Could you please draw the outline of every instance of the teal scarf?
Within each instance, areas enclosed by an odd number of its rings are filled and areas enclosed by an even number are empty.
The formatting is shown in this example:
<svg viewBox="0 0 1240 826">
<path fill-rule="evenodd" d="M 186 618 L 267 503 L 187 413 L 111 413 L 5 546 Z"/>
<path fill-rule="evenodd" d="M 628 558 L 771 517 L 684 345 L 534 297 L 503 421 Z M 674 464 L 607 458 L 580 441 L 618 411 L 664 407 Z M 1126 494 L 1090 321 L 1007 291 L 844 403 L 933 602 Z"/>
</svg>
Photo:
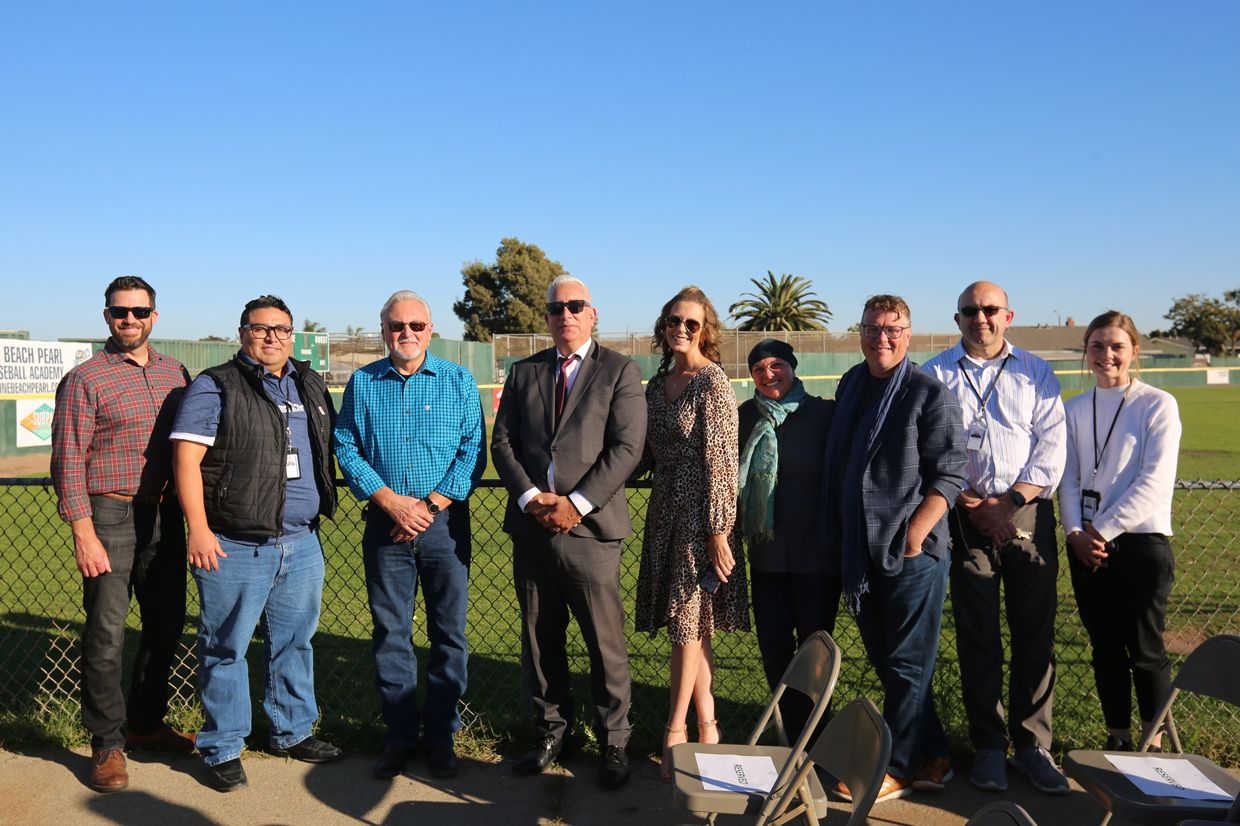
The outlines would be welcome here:
<svg viewBox="0 0 1240 826">
<path fill-rule="evenodd" d="M 773 539 L 774 495 L 778 477 L 779 450 L 775 431 L 808 395 L 800 379 L 796 379 L 792 389 L 783 399 L 778 401 L 767 398 L 755 389 L 754 398 L 759 414 L 759 418 L 740 456 L 739 477 L 741 530 L 752 545 Z"/>
</svg>

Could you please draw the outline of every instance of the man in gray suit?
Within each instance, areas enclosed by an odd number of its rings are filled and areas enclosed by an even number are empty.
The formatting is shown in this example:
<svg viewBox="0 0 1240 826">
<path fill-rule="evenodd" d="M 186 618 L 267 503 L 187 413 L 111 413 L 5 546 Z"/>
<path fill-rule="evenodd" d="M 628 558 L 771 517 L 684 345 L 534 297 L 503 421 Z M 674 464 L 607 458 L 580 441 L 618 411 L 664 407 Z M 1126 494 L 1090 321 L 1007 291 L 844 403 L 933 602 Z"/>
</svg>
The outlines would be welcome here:
<svg viewBox="0 0 1240 826">
<path fill-rule="evenodd" d="M 512 365 L 503 390 L 491 441 L 493 462 L 510 496 L 503 527 L 513 540 L 513 572 L 522 618 L 524 671 L 530 675 L 538 744 L 514 765 L 515 774 L 540 774 L 559 754 L 574 717 L 565 639 L 570 612 L 577 621 L 590 656 L 592 697 L 596 710 L 596 735 L 604 754 L 599 779 L 604 788 L 620 788 L 630 777 L 625 749 L 629 738 L 630 679 L 619 578 L 622 540 L 633 533 L 623 484 L 639 462 L 646 433 L 646 407 L 639 368 L 635 361 L 595 343 L 590 336 L 597 315 L 584 282 L 565 274 L 550 284 L 545 319 L 556 346 Z"/>
</svg>

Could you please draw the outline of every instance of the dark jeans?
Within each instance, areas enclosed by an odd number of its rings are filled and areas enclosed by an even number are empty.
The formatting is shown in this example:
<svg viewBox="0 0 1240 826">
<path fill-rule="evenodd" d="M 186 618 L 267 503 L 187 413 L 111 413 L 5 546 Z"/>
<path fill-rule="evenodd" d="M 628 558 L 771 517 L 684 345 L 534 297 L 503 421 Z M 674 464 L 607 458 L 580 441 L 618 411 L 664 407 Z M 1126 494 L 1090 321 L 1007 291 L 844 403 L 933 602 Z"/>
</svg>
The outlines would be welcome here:
<svg viewBox="0 0 1240 826">
<path fill-rule="evenodd" d="M 841 591 L 841 579 L 826 573 L 776 573 L 750 569 L 752 603 L 756 626 L 756 634 L 768 685 L 773 690 L 780 680 L 800 645 L 819 629 L 833 635 Z M 792 742 L 799 736 L 812 710 L 812 703 L 799 692 L 787 692 L 780 702 L 780 711 L 788 739 Z"/>
<path fill-rule="evenodd" d="M 600 745 L 626 746 L 630 737 L 631 682 L 624 624 L 624 604 L 620 594 L 619 582 L 622 542 L 548 533 L 538 536 L 513 536 L 513 575 L 522 616 L 523 656 L 532 695 L 536 730 L 539 738 L 549 735 L 562 740 L 575 720 L 566 642 L 570 616 L 576 620 L 590 659 L 590 684 L 595 713 L 595 733 Z"/>
<path fill-rule="evenodd" d="M 1132 712 L 1131 695 L 1134 687 L 1141 720 L 1150 722 L 1171 688 L 1171 670 L 1163 639 L 1168 598 L 1174 582 L 1175 564 L 1168 537 L 1161 534 L 1125 534 L 1115 538 L 1104 566 L 1095 571 L 1082 564 L 1069 546 L 1067 554 L 1079 613 L 1090 639 L 1095 678 L 1107 728 L 1130 729 Z"/>
<path fill-rule="evenodd" d="M 1031 533 L 1031 539 L 1013 539 L 996 550 L 992 542 L 975 528 L 965 508 L 957 506 L 949 516 L 952 539 L 951 590 L 964 705 L 974 748 L 1006 751 L 1009 743 L 1016 748 L 1050 747 L 1052 731 L 1052 698 L 1056 681 L 1055 628 L 1057 601 L 1058 550 L 1053 501 L 1039 498 L 1018 510 L 1012 521 L 1017 529 Z M 1005 610 L 1011 643 L 1006 723 L 1003 700 L 1005 654 L 1000 627 L 1000 613 Z"/>
<path fill-rule="evenodd" d="M 429 746 L 451 746 L 460 727 L 459 701 L 467 685 L 468 646 L 465 635 L 471 550 L 469 502 L 461 500 L 435 516 L 431 525 L 411 542 L 395 543 L 389 535 L 395 522 L 379 507 L 369 506 L 362 546 L 368 596 L 374 628 L 375 685 L 380 695 L 388 745 L 416 747 L 421 729 Z M 426 630 L 430 648 L 427 666 L 425 706 L 420 709 L 417 698 L 417 665 L 411 633 L 419 584 L 423 595 Z"/>
<path fill-rule="evenodd" d="M 870 590 L 861 596 L 857 624 L 869 657 L 884 687 L 883 715 L 891 732 L 892 744 L 889 773 L 904 778 L 912 777 L 922 754 L 943 758 L 950 754 L 947 738 L 936 710 L 932 690 L 932 678 L 938 650 L 943 606 L 946 594 L 949 562 L 923 553 L 905 559 L 901 573 L 887 578 L 870 569 Z"/>
<path fill-rule="evenodd" d="M 91 496 L 94 530 L 107 552 L 112 571 L 95 577 L 83 577 L 83 600 L 86 616 L 81 639 L 81 689 L 83 724 L 91 733 L 92 749 L 124 748 L 122 725 L 128 719 L 128 728 L 135 734 L 152 734 L 162 723 L 168 707 L 168 680 L 176 648 L 184 630 L 186 597 L 186 549 L 183 516 L 175 499 L 159 505 L 135 503 L 102 496 Z M 121 665 L 125 626 L 131 597 L 138 600 L 142 629 L 131 678 L 127 706 L 123 697 Z"/>
</svg>

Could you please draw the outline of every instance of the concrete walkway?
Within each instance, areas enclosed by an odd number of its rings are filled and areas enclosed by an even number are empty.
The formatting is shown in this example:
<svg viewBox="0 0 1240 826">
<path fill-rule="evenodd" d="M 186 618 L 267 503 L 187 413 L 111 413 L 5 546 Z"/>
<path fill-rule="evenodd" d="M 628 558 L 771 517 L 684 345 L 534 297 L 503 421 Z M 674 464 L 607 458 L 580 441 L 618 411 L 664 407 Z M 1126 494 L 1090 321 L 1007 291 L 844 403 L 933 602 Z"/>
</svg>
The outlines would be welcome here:
<svg viewBox="0 0 1240 826">
<path fill-rule="evenodd" d="M 622 791 L 605 792 L 596 785 L 596 758 L 569 757 L 562 766 L 532 779 L 512 775 L 510 761 L 496 764 L 462 759 L 460 775 L 447 781 L 432 779 L 419 759 L 405 775 L 387 783 L 371 778 L 374 755 L 350 756 L 335 764 L 315 766 L 248 752 L 244 760 L 250 786 L 232 794 L 220 794 L 206 785 L 204 766 L 197 757 L 169 757 L 136 753 L 129 754 L 131 785 L 125 792 L 102 796 L 89 789 L 89 751 L 60 749 L 22 754 L 0 751 L 0 824 L 18 826 L 88 826 L 169 824 L 179 826 L 336 826 L 342 824 L 445 826 L 667 826 L 705 823 L 705 818 L 674 806 L 670 787 L 659 781 L 654 760 L 635 760 L 632 780 Z M 1097 822 L 1103 810 L 1075 786 L 1072 795 L 1054 798 L 1035 791 L 1022 776 L 1011 774 L 1008 793 L 984 793 L 970 785 L 966 769 L 941 793 L 918 793 L 907 799 L 877 805 L 869 817 L 870 824 L 959 826 L 984 805 L 1001 800 L 1017 801 L 1042 826 L 1088 826 Z M 850 814 L 849 804 L 833 801 L 827 824 L 842 826 Z M 723 817 L 720 824 L 743 823 L 744 819 Z"/>
</svg>

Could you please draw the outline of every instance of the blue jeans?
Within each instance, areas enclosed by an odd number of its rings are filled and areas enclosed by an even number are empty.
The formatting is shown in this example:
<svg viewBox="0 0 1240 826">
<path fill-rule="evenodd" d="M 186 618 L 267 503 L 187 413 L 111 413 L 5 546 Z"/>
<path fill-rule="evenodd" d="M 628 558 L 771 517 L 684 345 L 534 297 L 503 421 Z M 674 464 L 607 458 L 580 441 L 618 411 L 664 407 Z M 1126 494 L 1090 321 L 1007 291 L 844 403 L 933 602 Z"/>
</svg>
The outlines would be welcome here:
<svg viewBox="0 0 1240 826">
<path fill-rule="evenodd" d="M 362 546 L 367 590 L 374 628 L 375 684 L 380 696 L 387 744 L 415 748 L 422 728 L 428 746 L 451 746 L 460 727 L 459 701 L 466 688 L 468 649 L 465 637 L 471 545 L 468 502 L 463 500 L 440 512 L 427 529 L 411 542 L 395 543 L 390 534 L 395 522 L 377 506 L 369 506 Z M 430 646 L 425 705 L 420 710 L 417 698 L 417 665 L 411 634 L 419 582 L 423 593 L 426 631 Z"/>
<path fill-rule="evenodd" d="M 206 763 L 213 766 L 239 757 L 252 720 L 246 652 L 257 624 L 264 642 L 264 709 L 270 721 L 270 745 L 285 749 L 309 737 L 319 715 L 314 694 L 312 637 L 318 625 L 324 576 L 324 558 L 317 532 L 288 543 L 258 546 L 219 539 L 226 557 L 218 559 L 219 571 L 193 570 L 201 605 L 198 640 L 199 686 L 206 719 L 196 744 Z"/>
<path fill-rule="evenodd" d="M 892 751 L 888 770 L 892 775 L 911 778 L 923 754 L 939 757 L 949 756 L 950 752 L 945 733 L 935 707 L 932 689 L 932 678 L 937 655 L 950 563 L 923 553 L 904 560 L 902 572 L 892 577 L 885 577 L 870 569 L 870 592 L 862 595 L 857 624 L 869 657 L 884 687 L 883 716 L 892 734 Z"/>
</svg>

